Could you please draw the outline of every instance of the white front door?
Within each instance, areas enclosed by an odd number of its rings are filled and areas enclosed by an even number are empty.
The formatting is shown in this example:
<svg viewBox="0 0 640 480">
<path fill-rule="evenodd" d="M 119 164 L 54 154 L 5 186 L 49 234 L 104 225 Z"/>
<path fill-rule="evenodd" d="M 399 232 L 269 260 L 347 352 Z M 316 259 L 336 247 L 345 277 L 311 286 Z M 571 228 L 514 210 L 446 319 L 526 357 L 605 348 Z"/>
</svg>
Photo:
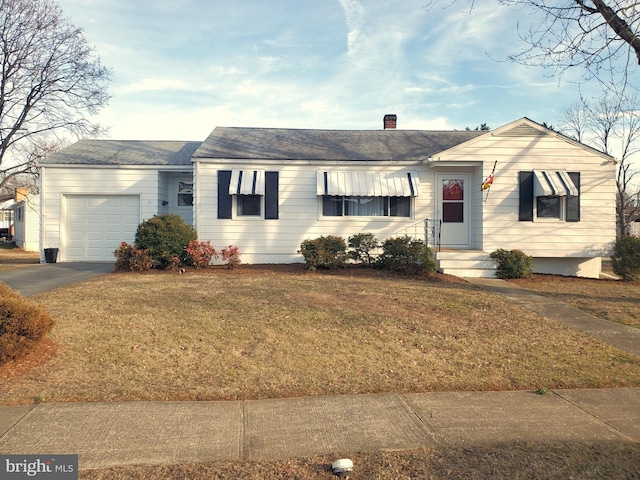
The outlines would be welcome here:
<svg viewBox="0 0 640 480">
<path fill-rule="evenodd" d="M 470 174 L 464 173 L 438 173 L 436 177 L 438 219 L 442 219 L 440 243 L 444 247 L 461 248 L 470 247 L 470 198 L 471 194 L 470 185 Z"/>
</svg>

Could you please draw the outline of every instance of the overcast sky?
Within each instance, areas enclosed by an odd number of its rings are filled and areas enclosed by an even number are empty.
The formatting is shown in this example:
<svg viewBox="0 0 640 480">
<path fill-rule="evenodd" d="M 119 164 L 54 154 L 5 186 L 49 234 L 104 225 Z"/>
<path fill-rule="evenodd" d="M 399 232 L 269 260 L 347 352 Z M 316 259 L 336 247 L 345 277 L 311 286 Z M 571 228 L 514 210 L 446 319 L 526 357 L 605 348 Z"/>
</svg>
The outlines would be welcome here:
<svg viewBox="0 0 640 480">
<path fill-rule="evenodd" d="M 578 86 L 568 78 L 549 78 L 544 70 L 523 67 L 503 60 L 520 48 L 516 28 L 518 21 L 527 26 L 530 13 L 497 6 L 494 0 L 477 1 L 470 15 L 466 1 L 447 9 L 425 9 L 425 0 L 57 0 L 67 16 L 82 29 L 104 64 L 112 69 L 112 101 L 99 117 L 100 124 L 110 127 L 110 139 L 204 140 L 215 126 L 274 127 L 340 129 L 380 129 L 384 113 L 398 114 L 398 129 L 462 129 L 486 123 L 493 129 L 525 116 L 537 121 L 558 125 L 562 108 L 579 98 Z"/>
</svg>

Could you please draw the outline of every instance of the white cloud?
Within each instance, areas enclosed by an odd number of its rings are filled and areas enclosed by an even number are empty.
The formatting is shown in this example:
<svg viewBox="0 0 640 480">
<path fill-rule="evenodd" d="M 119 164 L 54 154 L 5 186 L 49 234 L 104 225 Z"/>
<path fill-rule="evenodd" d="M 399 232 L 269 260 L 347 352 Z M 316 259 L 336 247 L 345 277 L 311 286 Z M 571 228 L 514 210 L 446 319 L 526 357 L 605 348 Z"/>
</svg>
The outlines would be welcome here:
<svg viewBox="0 0 640 480">
<path fill-rule="evenodd" d="M 151 91 L 174 90 L 188 91 L 194 89 L 194 87 L 187 83 L 179 79 L 163 78 L 144 78 L 132 84 L 122 87 L 116 89 L 116 94 L 131 94 Z"/>
<path fill-rule="evenodd" d="M 339 0 L 345 14 L 348 29 L 347 44 L 347 50 L 349 55 L 353 55 L 355 50 L 358 38 L 363 21 L 364 9 L 360 3 L 356 0 Z"/>
</svg>

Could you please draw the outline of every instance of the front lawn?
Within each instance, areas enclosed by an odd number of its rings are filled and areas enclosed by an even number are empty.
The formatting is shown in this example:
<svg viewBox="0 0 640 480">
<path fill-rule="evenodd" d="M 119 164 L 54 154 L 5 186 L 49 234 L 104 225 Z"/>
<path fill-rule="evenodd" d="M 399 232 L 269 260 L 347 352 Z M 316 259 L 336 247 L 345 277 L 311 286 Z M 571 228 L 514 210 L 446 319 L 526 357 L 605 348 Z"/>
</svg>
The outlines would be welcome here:
<svg viewBox="0 0 640 480">
<path fill-rule="evenodd" d="M 252 399 L 308 395 L 401 392 L 640 386 L 640 360 L 585 334 L 567 328 L 508 301 L 460 281 L 401 277 L 358 268 L 332 273 L 306 273 L 301 265 L 287 270 L 243 267 L 236 271 L 215 269 L 202 272 L 133 274 L 117 273 L 31 298 L 45 305 L 57 322 L 50 340 L 35 357 L 0 369 L 0 403 L 30 403 L 34 401 L 187 400 Z"/>
<path fill-rule="evenodd" d="M 635 327 L 640 329 L 640 281 L 626 282 L 614 280 L 592 279 L 546 275 L 535 275 L 530 279 L 511 280 L 516 284 L 522 287 L 551 297 L 562 302 L 570 304 L 597 317 Z"/>
</svg>

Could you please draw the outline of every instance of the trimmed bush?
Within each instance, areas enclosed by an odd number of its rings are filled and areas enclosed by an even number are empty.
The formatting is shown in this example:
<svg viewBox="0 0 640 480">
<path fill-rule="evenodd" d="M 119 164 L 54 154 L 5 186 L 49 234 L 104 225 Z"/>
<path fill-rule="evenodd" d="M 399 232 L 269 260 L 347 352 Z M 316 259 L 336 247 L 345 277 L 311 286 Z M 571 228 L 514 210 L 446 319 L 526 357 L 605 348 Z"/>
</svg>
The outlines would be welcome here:
<svg viewBox="0 0 640 480">
<path fill-rule="evenodd" d="M 115 267 L 115 271 L 149 271 L 152 267 L 152 260 L 148 250 L 140 249 L 126 243 L 126 242 L 122 242 L 114 254 L 116 258 Z"/>
<path fill-rule="evenodd" d="M 625 281 L 636 280 L 640 279 L 640 237 L 630 236 L 625 236 L 617 240 L 614 247 L 614 252 L 611 258 L 613 270 L 615 274 Z"/>
<path fill-rule="evenodd" d="M 202 241 L 192 240 L 185 249 L 185 250 L 189 257 L 187 262 L 192 265 L 197 269 L 200 268 L 207 268 L 213 259 L 219 257 L 219 255 L 215 248 L 212 246 L 210 241 Z"/>
<path fill-rule="evenodd" d="M 382 244 L 382 252 L 377 261 L 376 265 L 381 268 L 412 274 L 436 272 L 437 266 L 432 250 L 420 241 L 412 239 L 412 237 L 406 235 L 399 237 L 386 239 Z"/>
<path fill-rule="evenodd" d="M 163 269 L 169 267 L 176 262 L 172 257 L 177 257 L 180 262 L 184 263 L 188 262 L 188 255 L 185 249 L 191 241 L 197 240 L 196 230 L 191 226 L 185 224 L 183 219 L 179 215 L 173 214 L 164 214 L 166 215 L 155 216 L 141 223 L 138 227 L 135 238 L 135 246 L 139 249 L 148 250 L 153 262 L 158 264 Z"/>
<path fill-rule="evenodd" d="M 23 357 L 37 345 L 45 335 L 49 333 L 54 325 L 54 321 L 42 306 L 28 301 L 5 285 L 0 282 L 0 364 Z"/>
<path fill-rule="evenodd" d="M 528 278 L 532 277 L 532 258 L 520 250 L 511 250 L 499 249 L 490 253 L 490 257 L 497 262 L 496 277 L 503 279 L 507 279 Z"/>
<path fill-rule="evenodd" d="M 363 264 L 370 265 L 373 263 L 374 259 L 370 252 L 379 248 L 379 244 L 373 233 L 359 233 L 348 238 L 348 245 L 351 249 L 348 253 L 350 257 L 355 261 Z"/>
<path fill-rule="evenodd" d="M 343 238 L 329 235 L 303 241 L 298 252 L 302 254 L 306 263 L 308 269 L 312 271 L 320 268 L 333 269 L 344 266 L 347 258 L 346 249 L 346 244 Z"/>
<path fill-rule="evenodd" d="M 222 248 L 220 255 L 221 259 L 226 262 L 228 268 L 233 270 L 241 264 L 240 258 L 240 254 L 238 246 L 234 246 L 228 245 L 230 246 Z"/>
</svg>

